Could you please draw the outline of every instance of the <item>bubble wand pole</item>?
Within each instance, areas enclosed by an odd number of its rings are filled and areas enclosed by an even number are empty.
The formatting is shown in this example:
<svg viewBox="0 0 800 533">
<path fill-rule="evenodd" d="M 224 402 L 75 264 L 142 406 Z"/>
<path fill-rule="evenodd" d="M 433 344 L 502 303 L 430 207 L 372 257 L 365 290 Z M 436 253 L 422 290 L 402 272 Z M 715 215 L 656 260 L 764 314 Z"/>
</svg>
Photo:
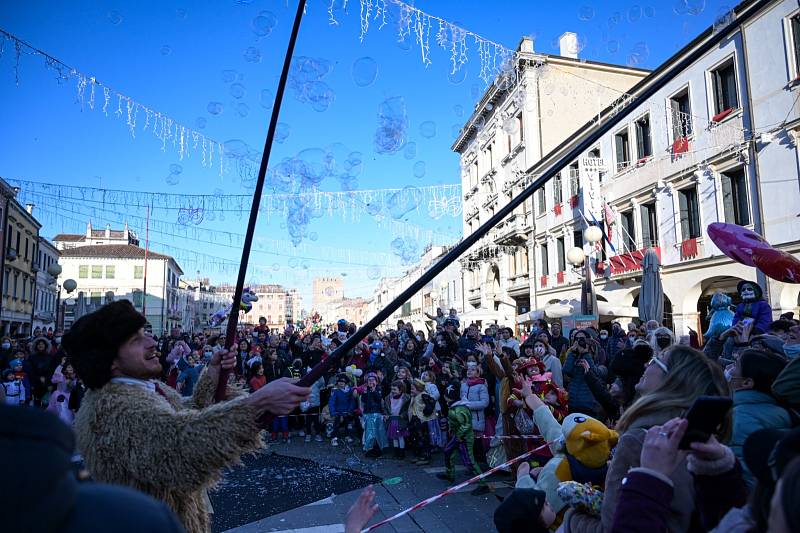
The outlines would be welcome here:
<svg viewBox="0 0 800 533">
<path fill-rule="evenodd" d="M 225 348 L 230 350 L 235 339 L 238 323 L 239 311 L 260 204 L 272 146 L 287 81 L 292 58 L 302 19 L 305 8 L 306 0 L 299 0 L 294 21 L 292 28 L 276 93 L 275 100 L 270 120 L 262 158 L 255 187 L 248 224 L 244 240 L 240 265 L 231 309 L 227 324 Z M 223 369 L 220 373 L 214 400 L 220 401 L 225 399 L 228 378 L 230 371 Z"/>
</svg>

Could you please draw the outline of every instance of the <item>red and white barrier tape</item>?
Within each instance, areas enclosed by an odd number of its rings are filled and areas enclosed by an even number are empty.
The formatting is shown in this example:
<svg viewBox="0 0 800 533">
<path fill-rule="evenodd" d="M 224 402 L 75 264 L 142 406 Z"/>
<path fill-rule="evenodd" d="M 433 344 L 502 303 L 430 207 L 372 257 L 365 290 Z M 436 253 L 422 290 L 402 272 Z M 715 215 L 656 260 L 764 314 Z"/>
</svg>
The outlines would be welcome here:
<svg viewBox="0 0 800 533">
<path fill-rule="evenodd" d="M 543 440 L 543 437 L 540 435 L 500 435 L 488 436 L 484 435 L 482 436 L 476 436 L 475 439 L 494 440 L 492 439 L 507 440 Z"/>
<path fill-rule="evenodd" d="M 416 504 L 361 531 L 361 533 L 366 533 L 395 520 L 411 512 L 424 507 L 471 484 L 481 480 L 500 470 L 508 467 L 527 458 L 536 452 L 554 443 L 550 442 L 543 444 L 535 449 L 520 455 L 483 473 L 454 486 L 449 488 L 442 492 L 426 499 Z"/>
</svg>

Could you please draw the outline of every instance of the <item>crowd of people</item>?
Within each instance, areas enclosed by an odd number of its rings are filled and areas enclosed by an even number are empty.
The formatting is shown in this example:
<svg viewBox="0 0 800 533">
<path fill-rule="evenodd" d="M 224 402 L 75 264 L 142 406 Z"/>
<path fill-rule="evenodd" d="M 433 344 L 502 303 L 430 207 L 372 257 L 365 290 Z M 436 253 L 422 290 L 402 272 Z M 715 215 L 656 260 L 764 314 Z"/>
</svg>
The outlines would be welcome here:
<svg viewBox="0 0 800 533">
<path fill-rule="evenodd" d="M 516 486 L 494 515 L 498 531 L 645 531 L 800 531 L 797 505 L 800 483 L 800 357 L 800 323 L 790 315 L 764 322 L 756 283 L 740 285 L 742 301 L 728 324 L 703 343 L 696 335 L 677 339 L 670 329 L 653 320 L 639 324 L 616 322 L 563 332 L 560 322 L 537 321 L 519 338 L 509 326 L 462 324 L 455 311 L 437 310 L 425 332 L 399 320 L 395 328 L 369 333 L 324 376 L 277 407 L 270 389 L 304 376 L 357 332 L 356 326 L 342 319 L 327 331 L 300 331 L 289 325 L 283 332 L 270 331 L 263 318 L 253 327 L 240 327 L 229 351 L 223 333 L 186 333 L 176 328 L 160 339 L 151 338 L 144 357 L 158 383 L 153 388 L 177 409 L 191 400 L 199 409 L 210 404 L 213 383 L 205 377 L 230 367 L 232 391 L 249 393 L 249 406 L 275 414 L 262 436 L 289 444 L 292 438 L 361 448 L 365 458 L 387 457 L 419 466 L 439 462 L 447 468 L 438 476 L 449 484 L 456 482 L 456 454 L 470 477 L 525 454 L 526 460 L 513 463 Z M 1 345 L 4 404 L 46 408 L 79 429 L 82 416 L 96 422 L 98 399 L 90 393 L 88 406 L 81 412 L 85 391 L 131 382 L 136 369 L 118 373 L 121 362 L 112 363 L 108 377 L 88 372 L 85 356 L 74 361 L 62 347 L 60 333 L 37 332 L 29 342 L 4 338 Z M 686 412 L 699 397 L 732 398 L 732 408 L 709 438 L 678 447 L 687 431 Z M 167 490 L 155 492 L 147 479 L 133 485 L 169 503 L 189 530 L 207 530 L 207 521 L 186 510 L 187 500 Z M 223 454 L 212 468 L 221 467 L 236 454 L 259 447 L 251 411 L 231 410 L 226 417 L 242 416 L 241 445 Z M 218 474 L 209 473 L 195 488 L 209 488 Z M 482 479 L 472 493 L 487 494 L 491 489 Z M 85 350 L 76 340 L 71 351 Z"/>
</svg>

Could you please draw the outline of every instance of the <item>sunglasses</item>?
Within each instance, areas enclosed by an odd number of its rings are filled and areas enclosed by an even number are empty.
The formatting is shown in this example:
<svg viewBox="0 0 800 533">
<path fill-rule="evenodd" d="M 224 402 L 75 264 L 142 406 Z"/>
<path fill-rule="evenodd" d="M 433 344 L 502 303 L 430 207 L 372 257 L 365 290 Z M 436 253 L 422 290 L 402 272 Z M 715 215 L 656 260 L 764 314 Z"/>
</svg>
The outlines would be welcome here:
<svg viewBox="0 0 800 533">
<path fill-rule="evenodd" d="M 654 364 L 657 365 L 666 375 L 669 371 L 669 368 L 664 362 L 659 359 L 655 357 L 653 357 L 646 365 L 646 367 L 650 367 Z"/>
</svg>

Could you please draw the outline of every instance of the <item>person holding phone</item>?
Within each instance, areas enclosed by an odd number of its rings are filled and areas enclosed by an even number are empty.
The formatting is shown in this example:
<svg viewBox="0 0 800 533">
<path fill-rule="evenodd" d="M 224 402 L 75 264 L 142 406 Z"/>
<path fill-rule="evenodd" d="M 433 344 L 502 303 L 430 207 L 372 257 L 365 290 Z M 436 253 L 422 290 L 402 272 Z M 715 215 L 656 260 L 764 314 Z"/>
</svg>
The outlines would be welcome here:
<svg viewBox="0 0 800 533">
<path fill-rule="evenodd" d="M 599 420 L 606 420 L 605 416 L 600 405 L 592 393 L 585 379 L 586 369 L 583 362 L 588 366 L 590 371 L 596 368 L 594 357 L 594 344 L 589 341 L 589 334 L 584 330 L 579 330 L 575 334 L 573 343 L 567 353 L 567 357 L 562 370 L 563 375 L 569 379 L 568 387 L 569 397 L 569 412 L 585 414 Z"/>
<path fill-rule="evenodd" d="M 575 510 L 564 517 L 565 531 L 576 532 L 605 530 L 612 531 L 615 513 L 623 480 L 631 468 L 639 467 L 642 448 L 648 429 L 683 415 L 698 397 L 712 395 L 729 397 L 730 393 L 721 368 L 699 351 L 682 345 L 675 345 L 649 361 L 636 388 L 639 397 L 622 415 L 615 428 L 621 436 L 606 476 L 603 508 L 599 518 Z M 667 517 L 667 529 L 672 532 L 689 532 L 695 508 L 695 492 L 693 480 L 683 460 L 669 477 L 675 489 L 669 505 L 669 513 Z M 729 414 L 722 421 L 719 438 L 723 440 L 729 437 L 731 423 Z"/>
</svg>

